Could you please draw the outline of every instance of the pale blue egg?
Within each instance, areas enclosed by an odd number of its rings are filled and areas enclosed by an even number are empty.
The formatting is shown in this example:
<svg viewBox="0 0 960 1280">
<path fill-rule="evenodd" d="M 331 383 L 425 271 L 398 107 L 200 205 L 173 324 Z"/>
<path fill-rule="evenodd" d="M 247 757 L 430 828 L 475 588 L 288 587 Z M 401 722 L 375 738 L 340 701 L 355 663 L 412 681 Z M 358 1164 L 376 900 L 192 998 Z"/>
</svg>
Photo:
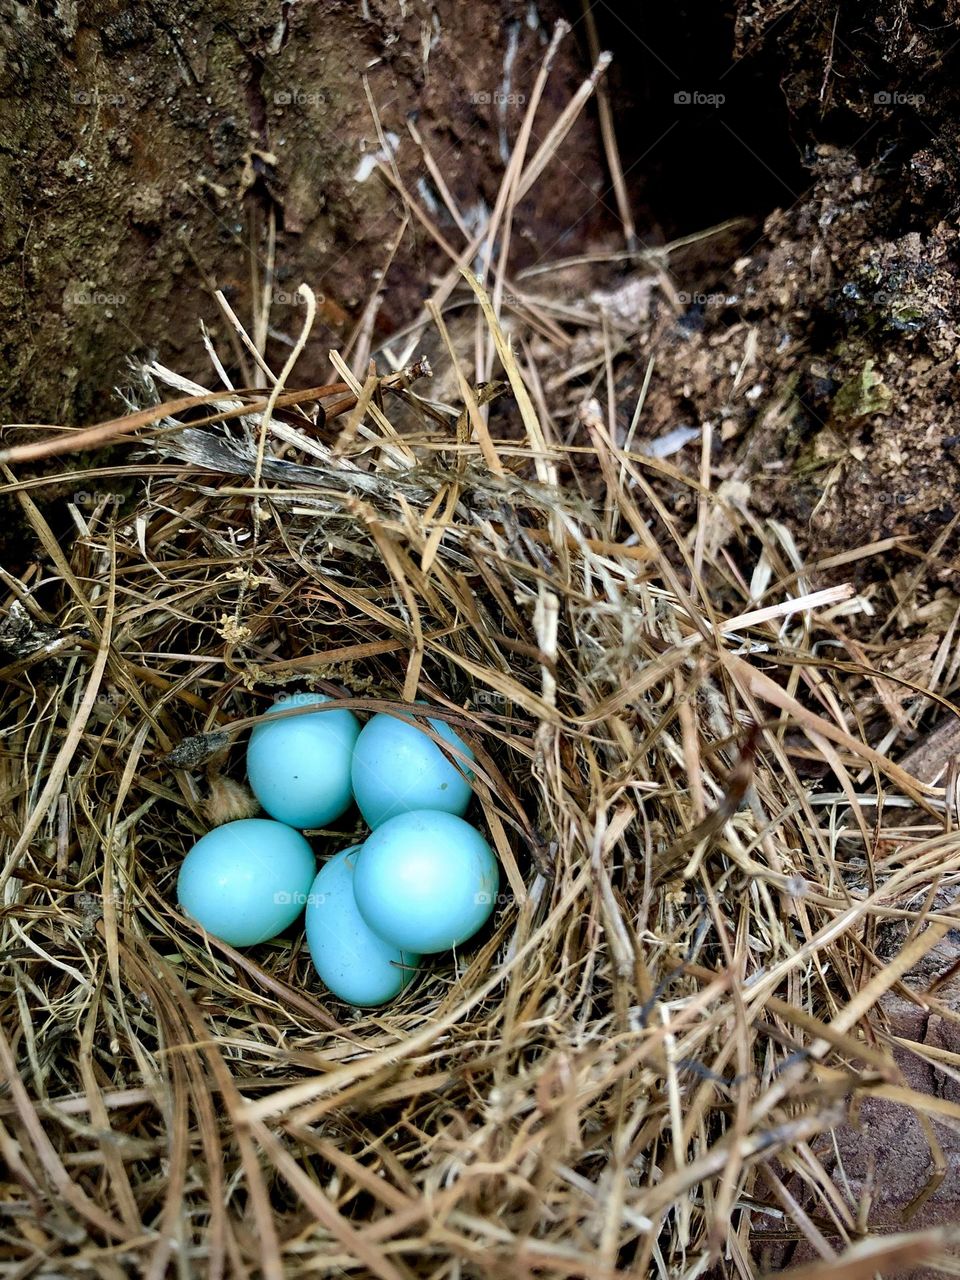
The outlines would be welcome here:
<svg viewBox="0 0 960 1280">
<path fill-rule="evenodd" d="M 315 693 L 299 693 L 280 697 L 252 729 L 247 752 L 247 773 L 251 788 L 265 811 L 278 820 L 298 828 L 319 828 L 339 818 L 352 803 L 351 773 L 352 754 L 360 729 L 359 721 L 351 711 L 344 709 L 275 719 L 273 712 L 297 706 L 316 705 L 332 700 L 324 695 Z"/>
<path fill-rule="evenodd" d="M 305 918 L 306 938 L 313 962 L 321 979 L 334 994 L 350 1004 L 361 1006 L 379 1005 L 396 996 L 414 978 L 421 956 L 401 951 L 372 932 L 362 918 L 356 904 L 353 885 L 356 859 L 360 846 L 354 846 L 338 854 L 324 865 L 318 873 L 308 896 Z"/>
<path fill-rule="evenodd" d="M 305 837 L 288 825 L 266 819 L 245 819 L 224 824 L 201 837 L 187 854 L 180 869 L 177 888 L 178 900 L 184 911 L 215 936 L 237 947 L 253 945 L 274 937 L 294 922 L 303 909 L 316 869 L 314 854 Z"/>
<path fill-rule="evenodd" d="M 440 952 L 464 942 L 480 929 L 493 910 L 499 883 L 499 863 L 482 835 L 460 817 L 441 811 L 421 810 L 395 816 L 376 828 L 361 847 L 355 863 L 354 892 L 359 913 L 372 931 L 396 947 L 419 953 Z"/>
<path fill-rule="evenodd" d="M 352 769 L 352 785 L 358 807 L 372 829 L 400 813 L 428 809 L 463 815 L 468 808 L 472 794 L 470 783 L 473 773 L 447 757 L 438 745 L 420 728 L 389 714 L 383 713 L 374 716 L 362 729 L 354 749 Z M 474 760 L 474 752 L 442 720 L 430 719 L 428 723 L 443 739 L 461 751 L 470 760 Z"/>
</svg>

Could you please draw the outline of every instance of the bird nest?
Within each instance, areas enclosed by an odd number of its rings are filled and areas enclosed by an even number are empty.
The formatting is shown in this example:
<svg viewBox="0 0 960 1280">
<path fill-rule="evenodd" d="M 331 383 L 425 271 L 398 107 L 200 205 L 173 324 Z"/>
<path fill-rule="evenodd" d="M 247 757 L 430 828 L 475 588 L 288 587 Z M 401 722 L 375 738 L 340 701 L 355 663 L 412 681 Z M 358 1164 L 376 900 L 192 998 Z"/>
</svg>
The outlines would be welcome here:
<svg viewBox="0 0 960 1280">
<path fill-rule="evenodd" d="M 139 407 L 113 424 L 28 446 L 34 457 L 122 439 L 131 453 L 110 470 L 134 495 L 73 505 L 77 534 L 63 550 L 22 483 L 17 492 L 38 537 L 37 563 L 21 580 L 7 573 L 2 756 L 4 928 L 3 1033 L 6 1256 L 19 1274 L 449 1277 L 758 1275 L 793 1251 L 819 1276 L 863 1276 L 944 1253 L 945 1229 L 866 1238 L 830 1133 L 869 1099 L 900 1103 L 925 1126 L 936 1190 L 940 1126 L 960 1122 L 960 1105 L 913 1090 L 903 1077 L 880 1006 L 894 988 L 932 1006 L 911 977 L 957 919 L 936 895 L 960 865 L 941 787 L 926 785 L 865 740 L 856 698 L 883 683 L 866 664 L 838 659 L 836 640 L 857 597 L 843 582 L 817 589 L 784 529 L 756 521 L 738 499 L 618 440 L 590 400 L 566 439 L 557 432 L 531 363 L 520 365 L 483 290 L 474 282 L 502 381 L 474 387 L 450 348 L 461 403 L 431 401 L 428 364 L 290 391 L 296 353 L 265 390 L 204 390 L 152 364 Z M 317 689 L 361 716 L 397 709 L 446 721 L 476 750 L 472 821 L 486 833 L 502 864 L 501 896 L 486 928 L 459 951 L 425 959 L 412 985 L 386 1007 L 360 1011 L 335 1000 L 316 979 L 300 927 L 243 953 L 207 935 L 177 909 L 175 882 L 183 854 L 214 823 L 253 812 L 242 769 L 246 729 L 282 688 Z M 321 860 L 363 835 L 353 810 L 332 830 L 309 833 Z M 686 493 L 694 519 L 684 528 L 667 509 L 666 491 Z M 492 432 L 486 408 L 499 394 L 501 433 Z"/>
</svg>

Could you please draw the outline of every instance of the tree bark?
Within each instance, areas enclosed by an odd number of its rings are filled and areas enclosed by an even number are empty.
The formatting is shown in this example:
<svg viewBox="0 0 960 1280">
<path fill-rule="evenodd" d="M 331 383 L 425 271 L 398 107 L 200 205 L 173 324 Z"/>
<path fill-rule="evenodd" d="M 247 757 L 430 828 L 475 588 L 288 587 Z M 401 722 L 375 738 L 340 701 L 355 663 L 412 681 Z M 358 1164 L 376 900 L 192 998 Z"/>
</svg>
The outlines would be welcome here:
<svg viewBox="0 0 960 1280">
<path fill-rule="evenodd" d="M 403 181 L 458 250 L 465 240 L 443 207 L 407 125 L 413 118 L 467 221 L 493 206 L 503 166 L 559 6 L 507 0 L 465 5 L 457 0 L 364 0 L 360 3 L 267 3 L 263 0 L 154 0 L 146 4 L 63 2 L 8 8 L 0 67 L 0 182 L 5 206 L 0 239 L 0 384 L 6 420 L 77 423 L 118 411 L 114 388 L 124 381 L 128 359 L 151 352 L 184 374 L 210 376 L 197 321 L 209 325 L 219 350 L 230 350 L 227 328 L 211 294 L 221 287 L 244 322 L 250 321 L 253 281 L 263 284 L 271 215 L 278 226 L 271 326 L 278 336 L 272 356 L 281 364 L 300 325 L 294 290 L 304 280 L 321 296 L 320 321 L 297 373 L 307 382 L 324 380 L 328 349 L 349 335 L 375 283 L 385 286 L 377 333 L 386 334 L 415 315 L 443 256 L 422 226 L 412 221 L 383 280 L 402 221 L 401 201 L 368 159 L 381 149 L 370 103 L 375 104 Z M 528 238 L 518 243 L 519 254 L 575 251 L 606 214 L 596 200 L 606 179 L 590 119 L 585 117 L 563 147 L 565 175 L 542 184 L 523 212 Z M 536 124 L 533 147 L 584 76 L 580 48 L 565 40 Z"/>
</svg>

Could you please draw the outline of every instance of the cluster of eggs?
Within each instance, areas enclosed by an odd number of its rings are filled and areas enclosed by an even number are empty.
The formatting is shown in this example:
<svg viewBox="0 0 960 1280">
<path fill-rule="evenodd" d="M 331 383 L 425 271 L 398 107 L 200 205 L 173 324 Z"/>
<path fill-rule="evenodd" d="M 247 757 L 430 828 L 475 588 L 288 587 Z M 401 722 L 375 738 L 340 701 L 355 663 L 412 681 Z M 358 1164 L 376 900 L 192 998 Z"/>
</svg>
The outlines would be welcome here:
<svg viewBox="0 0 960 1280">
<path fill-rule="evenodd" d="M 247 752 L 247 780 L 269 819 L 244 819 L 224 824 L 203 836 L 186 855 L 178 878 L 178 899 L 183 910 L 213 935 L 235 946 L 250 946 L 276 936 L 292 924 L 305 907 L 306 939 L 315 967 L 330 991 L 359 1007 L 380 1004 L 398 994 L 414 976 L 422 955 L 454 948 L 474 934 L 491 914 L 499 882 L 499 864 L 484 837 L 463 819 L 471 798 L 470 748 L 442 721 L 429 719 L 430 728 L 461 757 L 456 763 L 415 723 L 387 714 L 374 715 L 363 728 L 354 713 L 343 708 L 281 716 L 277 714 L 330 701 L 322 694 L 306 693 L 281 696 L 252 729 Z M 321 828 L 341 817 L 354 801 L 372 831 L 364 842 L 337 853 L 317 871 L 313 851 L 301 830 Z"/>
</svg>

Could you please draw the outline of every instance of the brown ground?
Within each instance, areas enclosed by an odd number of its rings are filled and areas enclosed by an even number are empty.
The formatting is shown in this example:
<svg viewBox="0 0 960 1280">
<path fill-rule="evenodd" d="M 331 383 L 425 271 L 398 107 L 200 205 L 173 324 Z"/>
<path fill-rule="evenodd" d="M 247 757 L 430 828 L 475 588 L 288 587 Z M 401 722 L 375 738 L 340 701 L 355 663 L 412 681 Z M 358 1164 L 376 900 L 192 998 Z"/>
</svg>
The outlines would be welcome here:
<svg viewBox="0 0 960 1280">
<path fill-rule="evenodd" d="M 650 337 L 658 369 L 647 403 L 651 428 L 679 422 L 713 424 L 717 461 L 732 479 L 749 482 L 755 508 L 790 523 L 814 558 L 894 534 L 909 537 L 916 550 L 943 545 L 931 581 L 957 587 L 957 495 L 960 472 L 958 423 L 952 407 L 957 336 L 956 231 L 945 221 L 889 239 L 878 238 L 873 222 L 889 200 L 876 167 L 863 168 L 848 151 L 821 147 L 813 163 L 813 187 L 801 203 L 767 218 L 763 235 L 710 283 L 686 288 L 698 300 L 680 316 L 665 314 Z"/>
<path fill-rule="evenodd" d="M 267 258 L 267 221 L 272 208 L 278 225 L 274 311 L 278 331 L 297 329 L 292 296 L 301 279 L 323 294 L 322 324 L 300 367 L 305 379 L 322 382 L 328 346 L 345 341 L 370 293 L 374 273 L 386 267 L 399 222 L 397 197 L 378 176 L 355 182 L 358 162 L 380 146 L 361 77 L 365 75 L 385 132 L 397 135 L 399 174 L 414 189 L 424 170 L 406 123 L 412 117 L 463 210 L 496 197 L 505 50 L 516 39 L 511 89 L 502 105 L 502 120 L 513 137 L 522 106 L 511 97 L 528 85 L 559 9 L 543 3 L 532 26 L 523 0 L 464 5 L 456 0 L 285 5 L 165 0 L 145 6 L 98 0 L 87 6 L 18 6 L 0 38 L 0 183 L 5 207 L 0 236 L 0 389 L 5 420 L 76 423 L 115 411 L 114 385 L 127 382 L 126 360 L 150 350 L 188 376 L 210 368 L 199 339 L 198 318 L 224 334 L 210 285 L 222 288 L 240 314 L 250 315 L 250 248 L 255 250 L 261 281 Z M 566 251 L 582 246 L 596 226 L 603 171 L 586 118 L 569 139 L 582 183 L 543 189 L 526 212 L 528 234 Z M 384 335 L 415 314 L 439 257 L 425 231 L 411 225 L 389 274 L 378 327 Z M 584 75 L 576 46 L 571 41 L 559 56 L 538 129 L 546 129 Z"/>
</svg>

